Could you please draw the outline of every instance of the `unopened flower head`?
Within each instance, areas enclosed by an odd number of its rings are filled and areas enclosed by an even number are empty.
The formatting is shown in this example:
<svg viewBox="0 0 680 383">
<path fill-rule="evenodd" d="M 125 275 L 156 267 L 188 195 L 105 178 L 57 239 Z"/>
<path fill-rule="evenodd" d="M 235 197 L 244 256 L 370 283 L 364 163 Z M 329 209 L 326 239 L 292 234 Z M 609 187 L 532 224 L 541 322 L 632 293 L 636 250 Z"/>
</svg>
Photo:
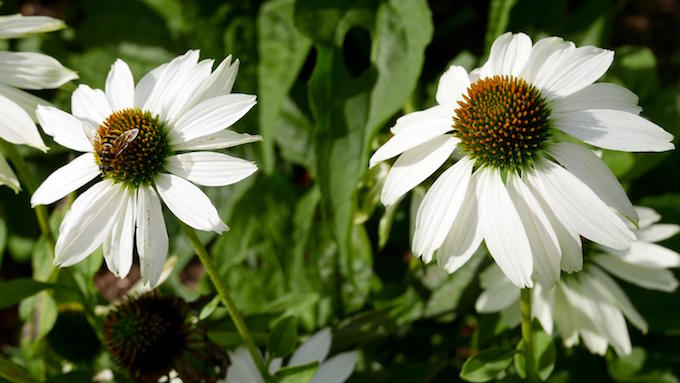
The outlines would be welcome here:
<svg viewBox="0 0 680 383">
<path fill-rule="evenodd" d="M 561 270 L 572 272 L 583 268 L 581 237 L 613 249 L 626 250 L 635 237 L 627 222 L 637 222 L 638 217 L 620 184 L 602 160 L 590 149 L 573 141 L 577 139 L 592 146 L 619 151 L 665 151 L 673 148 L 672 135 L 639 114 L 638 98 L 626 88 L 610 83 L 594 83 L 607 71 L 613 60 L 614 52 L 590 46 L 579 47 L 558 37 L 545 38 L 534 44 L 526 34 L 505 33 L 494 42 L 487 63 L 469 73 L 460 66 L 451 66 L 441 77 L 436 94 L 437 106 L 400 117 L 392 129 L 394 136 L 375 152 L 370 161 L 371 166 L 399 155 L 385 181 L 381 197 L 385 205 L 393 205 L 406 193 L 426 179 L 453 157 L 458 159 L 438 177 L 420 204 L 415 221 L 413 252 L 428 263 L 436 253 L 439 264 L 449 272 L 454 272 L 472 256 L 483 241 L 497 264 L 514 284 L 521 287 L 532 287 L 534 279 L 549 287 L 558 280 Z"/>
<path fill-rule="evenodd" d="M 16 144 L 28 145 L 43 151 L 47 150 L 35 124 L 36 116 L 35 112 L 37 105 L 48 105 L 47 102 L 21 89 L 33 90 L 58 88 L 65 83 L 78 77 L 74 72 L 63 67 L 56 59 L 43 54 L 32 52 L 12 52 L 0 51 L 0 139 Z M 0 16 L 0 39 L 11 39 L 24 37 L 38 33 L 55 31 L 64 27 L 64 23 L 60 20 L 44 16 L 24 16 L 17 14 L 13 15 Z M 0 153 L 0 185 L 6 185 L 18 192 L 20 188 L 18 179 L 4 157 Z"/>
<path fill-rule="evenodd" d="M 661 218 L 653 210 L 646 208 L 636 208 L 640 219 L 640 229 L 635 231 L 637 238 L 628 250 L 621 251 L 595 245 L 586 256 L 586 264 L 582 271 L 563 276 L 562 281 L 549 289 L 537 283 L 533 289 L 532 314 L 539 321 L 546 332 L 552 334 L 556 327 L 566 346 L 570 347 L 582 341 L 592 353 L 604 355 L 609 345 L 620 355 L 631 353 L 632 348 L 625 318 L 643 332 L 647 332 L 647 324 L 623 290 L 610 274 L 643 288 L 671 292 L 677 288 L 678 283 L 669 268 L 680 266 L 680 254 L 654 243 L 668 238 L 678 233 L 680 229 L 678 225 L 655 223 Z M 476 303 L 476 310 L 483 313 L 502 312 L 507 325 L 514 326 L 520 322 L 519 307 L 520 290 L 507 279 L 496 265 L 492 265 L 480 275 L 483 291 Z"/>
<path fill-rule="evenodd" d="M 229 56 L 213 71 L 213 60 L 199 60 L 199 51 L 190 51 L 151 71 L 135 85 L 131 71 L 125 62 L 118 60 L 113 64 L 107 78 L 105 92 L 81 84 L 72 96 L 72 115 L 51 107 L 39 106 L 37 114 L 41 127 L 59 144 L 84 153 L 49 176 L 32 197 L 32 205 L 53 203 L 96 178 L 101 179 L 76 199 L 61 225 L 55 252 L 55 264 L 69 266 L 82 260 L 102 245 L 107 267 L 119 277 L 126 277 L 131 267 L 135 243 L 140 259 L 142 279 L 155 286 L 158 282 L 168 250 L 168 239 L 161 206 L 161 199 L 176 217 L 195 229 L 220 233 L 228 229 L 208 197 L 196 186 L 224 186 L 238 182 L 257 171 L 255 163 L 213 151 L 260 140 L 260 136 L 237 133 L 227 129 L 256 105 L 255 96 L 231 93 L 238 68 L 238 59 L 233 64 Z"/>
<path fill-rule="evenodd" d="M 332 337 L 331 329 L 326 328 L 316 333 L 301 345 L 291 357 L 286 366 L 290 367 L 303 365 L 317 361 L 319 365 L 310 383 L 343 383 L 353 374 L 358 357 L 358 351 L 344 352 L 327 359 L 331 347 Z M 241 347 L 230 353 L 231 365 L 227 371 L 226 383 L 265 383 L 253 360 L 251 355 L 245 347 Z M 274 358 L 269 364 L 269 371 L 273 376 L 282 366 L 283 362 L 282 358 Z"/>
</svg>

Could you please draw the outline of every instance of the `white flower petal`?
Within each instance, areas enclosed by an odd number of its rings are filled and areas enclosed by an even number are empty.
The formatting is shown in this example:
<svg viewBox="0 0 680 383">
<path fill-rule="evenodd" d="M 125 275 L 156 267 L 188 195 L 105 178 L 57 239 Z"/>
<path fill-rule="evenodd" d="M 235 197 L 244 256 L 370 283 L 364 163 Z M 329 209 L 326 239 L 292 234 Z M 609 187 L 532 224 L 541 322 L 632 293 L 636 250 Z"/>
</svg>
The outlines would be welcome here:
<svg viewBox="0 0 680 383">
<path fill-rule="evenodd" d="M 0 118 L 0 138 L 15 144 L 24 144 L 29 145 L 43 151 L 48 149 L 45 145 L 41 137 L 35 124 L 29 114 L 11 100 L 0 93 L 0 114 L 2 118 Z"/>
<path fill-rule="evenodd" d="M 496 75 L 508 75 L 519 76 L 522 72 L 529 59 L 532 49 L 532 44 L 531 40 L 526 34 L 522 33 L 512 34 L 510 31 L 496 38 L 492 46 L 488 60 L 482 67 L 480 71 L 481 78 L 490 77 Z"/>
<path fill-rule="evenodd" d="M 54 107 L 48 106 L 38 106 L 36 114 L 41 127 L 45 133 L 53 137 L 54 141 L 63 146 L 81 152 L 93 152 L 93 146 L 89 140 L 86 131 L 90 129 L 83 121 L 73 116 Z"/>
<path fill-rule="evenodd" d="M 176 94 L 174 98 L 168 103 L 165 118 L 169 123 L 172 126 L 183 113 L 191 108 L 188 104 L 193 96 L 199 89 L 201 85 L 210 75 L 212 70 L 213 60 L 204 60 L 199 63 L 187 73 L 187 78 L 183 80 L 184 88 Z"/>
<path fill-rule="evenodd" d="M 550 119 L 556 128 L 566 133 L 578 138 L 587 143 L 601 148 L 620 151 L 637 152 L 648 151 L 655 152 L 671 150 L 675 147 L 672 142 L 673 136 L 662 128 L 650 121 L 635 114 L 617 110 L 599 109 L 592 109 L 551 115 Z"/>
<path fill-rule="evenodd" d="M 550 99 L 567 96 L 580 90 L 593 83 L 605 73 L 613 61 L 614 52 L 590 46 L 576 48 L 571 44 L 564 48 L 553 52 L 537 72 L 535 79 L 532 83 Z"/>
<path fill-rule="evenodd" d="M 51 89 L 59 87 L 65 83 L 78 77 L 76 73 L 64 67 L 55 59 L 49 56 L 43 54 L 31 52 L 12 52 L 0 51 L 0 82 L 14 87 L 33 90 L 42 89 Z"/>
<path fill-rule="evenodd" d="M 117 212 L 112 212 L 116 217 L 110 232 L 104 241 L 102 246 L 104 258 L 108 269 L 118 278 L 125 278 L 130 271 L 133 261 L 133 255 L 136 209 L 136 191 L 133 189 L 126 189 L 122 197 L 124 201 Z"/>
<path fill-rule="evenodd" d="M 252 135 L 245 133 L 239 133 L 225 129 L 212 134 L 193 139 L 188 141 L 173 145 L 173 151 L 179 151 L 202 150 L 212 150 L 229 148 L 240 145 L 253 142 L 262 141 L 262 136 L 258 135 Z"/>
<path fill-rule="evenodd" d="M 588 272 L 592 277 L 592 285 L 596 288 L 600 289 L 601 293 L 607 295 L 609 301 L 613 302 L 634 325 L 644 333 L 646 333 L 648 329 L 647 323 L 638 311 L 634 307 L 623 290 L 621 288 L 610 276 L 594 265 L 588 267 Z"/>
<path fill-rule="evenodd" d="M 140 270 L 142 279 L 150 284 L 151 288 L 157 286 L 161 281 L 161 275 L 163 271 L 163 267 L 168 253 L 169 241 L 162 211 L 162 207 L 158 196 L 152 187 L 142 187 L 138 188 L 137 202 L 136 225 L 136 244 L 140 262 Z"/>
<path fill-rule="evenodd" d="M 479 204 L 481 223 L 485 241 L 490 254 L 497 264 L 508 278 L 518 287 L 533 287 L 531 277 L 533 270 L 533 260 L 531 248 L 521 219 L 504 185 L 499 170 L 491 168 L 480 169 L 477 187 L 477 196 Z"/>
<path fill-rule="evenodd" d="M 591 109 L 601 109 L 618 110 L 634 114 L 638 114 L 643 110 L 638 104 L 638 97 L 631 91 L 621 86 L 611 83 L 595 83 L 586 87 L 581 90 L 564 97 L 554 99 L 550 104 L 551 113 L 565 113 Z"/>
<path fill-rule="evenodd" d="M 439 265 L 449 273 L 453 273 L 468 261 L 478 250 L 483 239 L 483 233 L 480 225 L 481 221 L 479 215 L 479 206 L 476 193 L 476 176 L 473 175 L 470 180 L 467 193 L 463 200 L 462 205 L 453 223 L 449 232 L 442 245 L 437 252 L 437 260 Z"/>
<path fill-rule="evenodd" d="M 583 343 L 590 352 L 597 355 L 604 356 L 606 355 L 607 349 L 609 344 L 606 338 L 594 332 L 586 330 L 582 330 L 580 334 L 583 339 Z"/>
<path fill-rule="evenodd" d="M 158 192 L 163 201 L 175 216 L 188 225 L 196 229 L 206 231 L 214 231 L 219 234 L 229 229 L 220 218 L 215 207 L 210 200 L 199 188 L 187 181 L 174 175 L 168 174 L 161 174 L 156 177 L 155 181 Z"/>
<path fill-rule="evenodd" d="M 16 104 L 25 111 L 26 111 L 33 121 L 37 121 L 36 112 L 36 108 L 41 105 L 44 106 L 51 106 L 50 103 L 27 92 L 0 83 L 0 94 L 6 97 Z"/>
<path fill-rule="evenodd" d="M 641 266 L 656 268 L 667 268 L 680 267 L 680 254 L 662 246 L 656 244 L 639 241 L 632 241 L 630 249 L 622 250 L 606 249 L 607 252 L 616 256 L 625 262 Z"/>
<path fill-rule="evenodd" d="M 539 71 L 543 66 L 550 55 L 557 51 L 573 46 L 573 43 L 569 42 L 565 42 L 561 37 L 547 37 L 536 42 L 531 49 L 530 56 L 522 72 L 521 77 L 530 83 L 534 83 Z"/>
<path fill-rule="evenodd" d="M 299 347 L 292 356 L 288 365 L 293 366 L 302 365 L 316 361 L 320 364 L 325 360 L 330 350 L 332 339 L 332 333 L 330 328 L 324 328 L 312 336 Z"/>
<path fill-rule="evenodd" d="M 470 84 L 470 80 L 464 67 L 452 65 L 448 69 L 441 77 L 439 81 L 436 95 L 436 99 L 439 104 L 448 106 L 454 110 L 457 108 L 459 101 L 463 100 L 463 96 Z"/>
<path fill-rule="evenodd" d="M 352 374 L 359 357 L 359 353 L 356 351 L 352 351 L 339 354 L 331 358 L 320 366 L 312 379 L 309 383 L 344 383 Z"/>
<path fill-rule="evenodd" d="M 561 283 L 554 288 L 554 303 L 552 307 L 553 313 L 554 324 L 561 336 L 565 341 L 565 345 L 569 347 L 573 346 L 578 339 L 578 333 L 576 327 L 576 320 L 570 306 L 570 304 L 565 294 L 564 289 L 567 288 L 565 283 Z"/>
<path fill-rule="evenodd" d="M 669 292 L 673 291 L 678 287 L 678 282 L 670 270 L 647 267 L 628 263 L 614 256 L 599 254 L 592 257 L 592 261 L 617 277 L 644 288 Z"/>
<path fill-rule="evenodd" d="M 117 111 L 128 108 L 132 108 L 134 105 L 134 79 L 129 67 L 123 60 L 117 59 L 112 66 L 107 76 L 106 83 L 105 92 L 113 111 Z"/>
<path fill-rule="evenodd" d="M 230 383 L 265 383 L 254 361 L 246 347 L 240 347 L 234 352 L 228 352 L 231 363 L 227 371 L 226 381 Z"/>
<path fill-rule="evenodd" d="M 69 266 L 79 262 L 91 254 L 95 249 L 101 245 L 106 237 L 110 232 L 116 217 L 112 212 L 117 211 L 123 202 L 124 189 L 121 185 L 114 184 L 110 181 L 104 180 L 93 186 L 77 198 L 61 224 L 59 237 L 55 247 L 55 256 L 54 263 L 62 267 Z"/>
<path fill-rule="evenodd" d="M 418 209 L 416 219 L 413 243 L 413 251 L 415 255 L 420 256 L 431 254 L 442 245 L 459 211 L 467 192 L 473 166 L 473 161 L 468 157 L 464 157 L 439 176 L 425 196 Z"/>
<path fill-rule="evenodd" d="M 87 122 L 94 127 L 98 126 L 107 118 L 112 114 L 112 110 L 108 100 L 104 92 L 98 89 L 93 89 L 86 85 L 81 84 L 74 92 L 72 96 L 72 112 L 73 116 L 77 117 Z"/>
<path fill-rule="evenodd" d="M 561 256 L 558 238 L 551 225 L 549 219 L 545 214 L 539 203 L 530 190 L 515 173 L 509 172 L 507 176 L 507 190 L 518 213 L 529 241 L 533 258 L 533 279 L 549 289 L 559 281 Z"/>
<path fill-rule="evenodd" d="M 624 221 L 611 210 L 590 188 L 568 171 L 555 163 L 545 160 L 541 160 L 536 164 L 536 168 L 528 173 L 528 178 L 531 183 L 550 207 L 555 215 L 565 226 L 570 232 L 577 232 L 581 235 L 597 243 L 616 249 L 626 249 L 635 238 L 634 233 L 625 225 Z"/>
<path fill-rule="evenodd" d="M 402 116 L 397 119 L 394 126 L 390 128 L 392 134 L 397 135 L 409 130 L 420 130 L 424 126 L 428 125 L 424 121 L 440 121 L 447 120 L 449 125 L 453 126 L 453 117 L 455 113 L 451 108 L 444 105 L 437 105 L 423 110 L 415 111 Z"/>
<path fill-rule="evenodd" d="M 16 176 L 11 168 L 0 152 L 0 185 L 6 185 L 12 189 L 17 194 L 21 189 L 19 182 Z"/>
<path fill-rule="evenodd" d="M 657 242 L 665 240 L 674 236 L 680 232 L 680 225 L 672 224 L 655 224 L 650 226 L 643 229 L 637 231 L 636 234 L 639 241 L 650 242 Z"/>
<path fill-rule="evenodd" d="M 520 298 L 520 289 L 513 285 L 500 268 L 496 264 L 492 264 L 480 274 L 480 281 L 483 291 L 480 295 L 475 303 L 475 308 L 478 313 L 491 313 L 498 312 L 518 302 Z"/>
<path fill-rule="evenodd" d="M 182 90 L 187 80 L 190 76 L 193 68 L 197 65 L 199 57 L 199 50 L 190 50 L 183 55 L 177 57 L 168 63 L 163 69 L 158 72 L 158 76 L 147 96 L 142 107 L 143 110 L 148 110 L 155 114 L 159 115 L 162 120 L 166 120 L 166 116 L 169 106 Z M 148 84 L 144 84 L 146 89 Z"/>
<path fill-rule="evenodd" d="M 0 16 L 0 39 L 8 39 L 20 37 L 33 33 L 39 33 L 55 31 L 65 27 L 64 21 L 46 16 L 24 16 L 20 14 L 15 14 L 11 15 Z"/>
<path fill-rule="evenodd" d="M 146 74 L 137 84 L 134 90 L 134 106 L 137 107 L 142 108 L 147 101 L 157 82 L 163 72 L 168 65 L 168 63 L 164 63 L 153 69 Z"/>
<path fill-rule="evenodd" d="M 552 335 L 554 325 L 552 309 L 555 299 L 555 289 L 553 288 L 548 289 L 541 286 L 541 284 L 536 284 L 534 287 L 532 299 L 532 317 L 535 317 L 541 325 L 546 333 Z"/>
<path fill-rule="evenodd" d="M 389 206 L 394 204 L 405 194 L 433 174 L 450 156 L 456 146 L 458 139 L 448 135 L 443 135 L 435 138 L 412 149 L 408 150 L 398 157 L 389 172 L 385 180 L 381 195 L 381 200 L 384 205 Z"/>
<path fill-rule="evenodd" d="M 251 175 L 257 171 L 257 166 L 255 163 L 221 153 L 209 152 L 189 152 L 168 157 L 166 161 L 166 170 L 173 174 L 186 179 L 194 183 L 205 186 L 224 186 L 233 184 L 242 180 Z"/>
<path fill-rule="evenodd" d="M 49 176 L 40 186 L 33 195 L 31 199 L 31 205 L 34 207 L 38 205 L 48 205 L 60 199 L 94 179 L 100 172 L 92 153 L 86 153 L 81 155 L 66 165 L 58 169 Z"/>
<path fill-rule="evenodd" d="M 256 103 L 256 97 L 251 95 L 241 94 L 230 94 L 206 100 L 197 105 L 182 115 L 171 129 L 169 133 L 170 141 L 172 145 L 176 145 L 201 137 L 213 134 L 232 125 L 247 113 Z"/>
<path fill-rule="evenodd" d="M 237 59 L 231 64 L 231 54 L 220 63 L 220 64 L 199 86 L 194 93 L 191 100 L 187 102 L 186 109 L 187 110 L 199 103 L 208 99 L 231 93 L 239 67 L 239 60 Z"/>
<path fill-rule="evenodd" d="M 642 229 L 646 228 L 657 222 L 661 220 L 661 216 L 657 212 L 650 208 L 641 206 L 636 206 L 635 208 L 639 219 L 638 226 Z"/>
<path fill-rule="evenodd" d="M 580 145 L 566 142 L 553 143 L 549 148 L 548 151 L 560 164 L 584 183 L 607 204 L 620 212 L 634 222 L 638 221 L 637 213 L 622 187 L 615 176 L 603 161 L 592 151 Z"/>
</svg>

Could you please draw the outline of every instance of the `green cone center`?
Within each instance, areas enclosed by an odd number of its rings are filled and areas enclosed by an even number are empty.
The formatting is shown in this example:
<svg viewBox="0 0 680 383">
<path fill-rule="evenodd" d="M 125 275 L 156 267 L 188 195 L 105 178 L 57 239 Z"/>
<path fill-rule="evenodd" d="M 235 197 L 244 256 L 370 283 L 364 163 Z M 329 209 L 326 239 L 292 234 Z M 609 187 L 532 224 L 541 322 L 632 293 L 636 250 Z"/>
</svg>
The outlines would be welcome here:
<svg viewBox="0 0 680 383">
<path fill-rule="evenodd" d="M 166 158 L 170 151 L 165 127 L 158 117 L 153 115 L 138 108 L 130 108 L 114 112 L 99 126 L 95 135 L 94 146 L 96 160 L 103 177 L 134 186 L 142 185 L 151 183 L 154 177 L 163 169 Z"/>
<path fill-rule="evenodd" d="M 549 134 L 549 126 L 548 122 L 549 112 L 545 100 L 534 86 L 520 78 L 512 76 L 496 76 L 475 81 L 467 90 L 455 113 L 454 120 L 454 136 L 461 140 L 460 145 L 468 155 L 475 159 L 478 165 L 485 165 L 503 169 L 512 169 L 519 170 L 531 164 L 544 145 Z"/>
</svg>

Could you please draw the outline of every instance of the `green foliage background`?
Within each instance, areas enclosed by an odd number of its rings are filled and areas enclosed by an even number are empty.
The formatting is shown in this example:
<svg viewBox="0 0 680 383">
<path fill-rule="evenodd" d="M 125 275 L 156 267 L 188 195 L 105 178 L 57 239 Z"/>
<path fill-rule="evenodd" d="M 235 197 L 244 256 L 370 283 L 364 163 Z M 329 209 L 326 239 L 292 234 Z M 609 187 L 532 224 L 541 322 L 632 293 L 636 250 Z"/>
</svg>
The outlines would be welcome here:
<svg viewBox="0 0 680 383">
<path fill-rule="evenodd" d="M 0 13 L 35 12 L 65 19 L 67 30 L 0 44 L 0 49 L 43 51 L 79 73 L 79 82 L 102 89 L 109 67 L 117 57 L 128 62 L 137 80 L 147 71 L 189 49 L 200 49 L 202 58 L 221 59 L 229 54 L 242 60 L 234 91 L 258 95 L 258 105 L 233 129 L 262 135 L 265 141 L 235 149 L 231 153 L 256 161 L 262 170 L 237 186 L 205 189 L 232 230 L 220 237 L 204 232 L 200 238 L 206 243 L 258 343 L 265 348 L 270 331 L 281 318 L 295 316 L 299 337 L 330 325 L 335 333 L 332 352 L 361 348 L 362 356 L 352 382 L 455 382 L 465 360 L 476 351 L 494 347 L 516 347 L 520 331 L 504 328 L 498 315 L 477 316 L 472 305 L 479 292 L 477 270 L 490 260 L 478 256 L 452 276 L 412 258 L 409 252 L 412 213 L 425 189 L 421 188 L 387 211 L 378 201 L 387 167 L 367 168 L 369 154 L 388 138 L 388 128 L 399 115 L 433 105 L 438 76 L 452 63 L 471 69 L 481 64 L 494 38 L 506 30 L 527 32 L 534 40 L 556 34 L 579 45 L 591 44 L 616 50 L 615 63 L 604 79 L 625 85 L 639 95 L 644 115 L 678 136 L 678 94 L 680 67 L 680 4 L 676 1 L 566 1 L 492 0 L 487 2 L 432 0 L 288 0 L 244 1 L 118 0 L 110 1 L 3 1 Z M 111 297 L 102 294 L 102 256 L 96 253 L 67 273 L 54 271 L 25 192 L 15 196 L 8 188 L 0 190 L 0 289 L 2 345 L 7 358 L 0 359 L 0 375 L 15 381 L 89 381 L 95 368 L 114 367 L 104 354 L 92 365 L 76 365 L 71 373 L 62 373 L 61 360 L 44 339 L 57 321 L 60 306 L 76 300 L 90 306 L 107 305 Z M 680 375 L 680 295 L 645 291 L 622 283 L 651 328 L 645 337 L 630 326 L 635 351 L 630 357 L 593 357 L 582 348 L 566 349 L 556 340 L 553 382 L 677 382 Z M 628 191 L 633 202 L 658 209 L 666 222 L 680 223 L 680 153 L 642 154 L 607 152 L 603 156 Z M 207 279 L 195 271 L 201 267 L 173 217 L 167 215 L 172 253 L 179 258 L 171 277 L 160 289 L 190 301 L 207 303 L 215 292 Z M 74 156 L 49 140 L 49 156 L 25 147 L 20 148 L 40 180 Z M 235 348 L 240 340 L 224 310 L 205 311 L 211 339 L 227 350 Z M 66 111 L 76 82 L 55 91 L 36 92 Z M 55 230 L 67 207 L 62 203 L 53 208 Z M 666 244 L 680 251 L 680 238 Z M 49 284 L 41 285 L 16 278 L 29 278 Z"/>
</svg>

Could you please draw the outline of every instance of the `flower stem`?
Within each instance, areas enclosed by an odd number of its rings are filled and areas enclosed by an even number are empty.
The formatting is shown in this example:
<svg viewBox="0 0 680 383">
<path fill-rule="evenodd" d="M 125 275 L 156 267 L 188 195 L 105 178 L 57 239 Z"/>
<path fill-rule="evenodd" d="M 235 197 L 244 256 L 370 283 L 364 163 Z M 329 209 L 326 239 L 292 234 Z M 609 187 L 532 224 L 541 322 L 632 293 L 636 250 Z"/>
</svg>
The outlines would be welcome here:
<svg viewBox="0 0 680 383">
<path fill-rule="evenodd" d="M 37 189 L 37 185 L 32 175 L 30 168 L 13 144 L 12 144 L 0 139 L 0 146 L 13 164 L 23 185 L 31 196 Z M 51 252 L 54 252 L 55 242 L 49 223 L 49 215 L 46 206 L 42 205 L 38 205 L 34 209 L 39 225 L 41 231 L 46 241 Z"/>
<path fill-rule="evenodd" d="M 245 324 L 242 317 L 229 294 L 226 286 L 220 277 L 205 247 L 200 241 L 194 229 L 181 222 L 183 229 L 204 267 L 229 313 L 239 334 L 247 347 L 257 367 L 265 381 L 269 381 L 269 374 L 265 365 L 264 361 Z"/>
<path fill-rule="evenodd" d="M 532 311 L 531 307 L 532 289 L 524 288 L 521 291 L 520 307 L 521 313 L 521 330 L 525 353 L 525 366 L 526 380 L 529 382 L 538 382 L 534 363 L 535 359 L 534 358 L 532 324 Z"/>
</svg>

